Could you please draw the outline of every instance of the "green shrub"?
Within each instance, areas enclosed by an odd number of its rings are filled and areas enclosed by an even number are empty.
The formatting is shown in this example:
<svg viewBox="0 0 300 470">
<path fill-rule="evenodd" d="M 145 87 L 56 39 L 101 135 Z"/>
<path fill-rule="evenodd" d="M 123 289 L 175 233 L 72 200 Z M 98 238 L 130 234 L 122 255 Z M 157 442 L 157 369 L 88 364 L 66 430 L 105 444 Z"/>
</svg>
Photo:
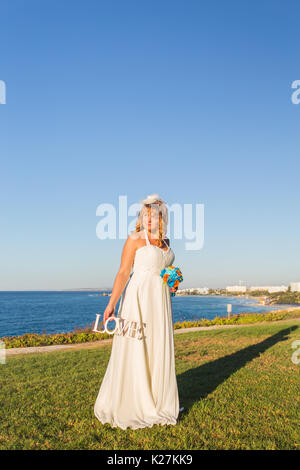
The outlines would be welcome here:
<svg viewBox="0 0 300 470">
<path fill-rule="evenodd" d="M 32 347 L 41 346 L 56 345 L 71 344 L 82 343 L 92 341 L 96 341 L 106 339 L 112 337 L 107 333 L 97 333 L 92 331 L 91 328 L 86 328 L 83 330 L 77 329 L 76 331 L 67 333 L 45 334 L 27 333 L 23 335 L 6 337 L 5 336 L 1 338 L 4 343 L 6 348 Z"/>
<path fill-rule="evenodd" d="M 203 319 L 196 321 L 190 321 L 176 322 L 174 325 L 174 329 L 194 327 L 211 326 L 216 325 L 245 324 L 268 321 L 268 322 L 281 320 L 291 315 L 288 312 L 284 310 L 276 312 L 275 311 L 264 313 L 248 313 L 238 314 L 232 315 L 230 319 L 226 317 L 222 317 L 216 316 L 213 320 Z"/>
</svg>

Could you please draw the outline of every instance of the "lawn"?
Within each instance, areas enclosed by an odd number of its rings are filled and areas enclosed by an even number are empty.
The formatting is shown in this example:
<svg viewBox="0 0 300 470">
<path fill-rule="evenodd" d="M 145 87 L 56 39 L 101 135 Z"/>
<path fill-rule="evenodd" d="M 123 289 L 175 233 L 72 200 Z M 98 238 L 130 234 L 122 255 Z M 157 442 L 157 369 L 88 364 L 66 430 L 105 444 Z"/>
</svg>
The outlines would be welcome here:
<svg viewBox="0 0 300 470">
<path fill-rule="evenodd" d="M 111 344 L 89 349 L 14 356 L 8 357 L 5 364 L 0 365 L 1 382 L 0 397 L 1 401 L 0 420 L 0 449 L 222 449 L 300 449 L 299 406 L 300 365 L 292 363 L 292 342 L 300 339 L 300 323 L 292 320 L 283 324 L 264 324 L 238 328 L 191 332 L 175 335 L 176 370 L 181 406 L 186 407 L 176 426 L 155 426 L 138 430 L 111 428 L 109 424 L 102 425 L 93 415 L 93 406 L 110 356 Z"/>
</svg>

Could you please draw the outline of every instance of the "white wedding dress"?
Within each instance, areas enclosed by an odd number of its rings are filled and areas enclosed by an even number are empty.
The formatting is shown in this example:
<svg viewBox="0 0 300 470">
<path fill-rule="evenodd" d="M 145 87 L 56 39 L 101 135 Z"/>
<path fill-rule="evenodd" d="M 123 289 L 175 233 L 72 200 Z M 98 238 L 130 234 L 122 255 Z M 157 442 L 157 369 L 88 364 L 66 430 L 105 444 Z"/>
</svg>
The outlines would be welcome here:
<svg viewBox="0 0 300 470">
<path fill-rule="evenodd" d="M 104 424 L 108 423 L 113 427 L 137 429 L 147 427 L 151 427 L 155 424 L 164 425 L 175 425 L 179 414 L 179 399 L 175 368 L 174 337 L 171 297 L 170 287 L 164 283 L 160 276 L 161 270 L 174 262 L 175 256 L 171 248 L 164 250 L 150 243 L 145 229 L 146 245 L 136 250 L 132 274 L 123 292 L 120 302 L 117 317 L 142 324 L 142 338 L 114 333 L 110 358 L 94 407 L 95 416 Z M 114 328 L 112 322 L 109 328 Z"/>
</svg>

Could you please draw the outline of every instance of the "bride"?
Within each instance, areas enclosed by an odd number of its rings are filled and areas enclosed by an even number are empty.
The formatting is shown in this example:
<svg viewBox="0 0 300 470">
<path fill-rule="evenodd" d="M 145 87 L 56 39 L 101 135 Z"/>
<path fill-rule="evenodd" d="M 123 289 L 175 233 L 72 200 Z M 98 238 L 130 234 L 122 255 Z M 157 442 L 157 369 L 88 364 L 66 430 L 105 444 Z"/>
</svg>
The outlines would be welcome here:
<svg viewBox="0 0 300 470">
<path fill-rule="evenodd" d="M 94 407 L 94 414 L 102 424 L 108 423 L 113 427 L 137 429 L 147 427 L 151 427 L 155 424 L 164 425 L 175 425 L 179 414 L 179 399 L 175 368 L 173 319 L 170 291 L 176 292 L 177 288 L 170 288 L 160 277 L 160 271 L 174 263 L 175 256 L 165 235 L 168 222 L 168 211 L 164 202 L 156 193 L 143 200 L 136 224 L 136 230 L 129 235 L 124 245 L 121 260 L 121 264 L 114 283 L 111 297 L 103 315 L 103 322 L 114 315 L 117 302 L 122 294 L 117 315 L 119 327 L 114 333 L 110 358 Z M 129 324 L 130 328 L 123 334 Z"/>
</svg>

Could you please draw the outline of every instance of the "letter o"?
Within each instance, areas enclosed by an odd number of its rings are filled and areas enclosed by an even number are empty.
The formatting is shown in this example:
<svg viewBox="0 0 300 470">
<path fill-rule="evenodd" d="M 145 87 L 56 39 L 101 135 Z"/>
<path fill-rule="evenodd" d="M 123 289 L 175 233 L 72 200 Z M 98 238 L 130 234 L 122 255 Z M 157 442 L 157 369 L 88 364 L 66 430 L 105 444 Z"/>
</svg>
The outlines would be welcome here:
<svg viewBox="0 0 300 470">
<path fill-rule="evenodd" d="M 112 316 L 108 318 L 105 323 L 105 331 L 109 334 L 114 334 L 115 331 L 117 327 L 117 318 L 116 318 L 113 316 Z M 115 320 L 116 322 L 116 326 L 114 330 L 108 330 L 107 326 L 109 321 L 112 321 L 110 320 Z"/>
</svg>

